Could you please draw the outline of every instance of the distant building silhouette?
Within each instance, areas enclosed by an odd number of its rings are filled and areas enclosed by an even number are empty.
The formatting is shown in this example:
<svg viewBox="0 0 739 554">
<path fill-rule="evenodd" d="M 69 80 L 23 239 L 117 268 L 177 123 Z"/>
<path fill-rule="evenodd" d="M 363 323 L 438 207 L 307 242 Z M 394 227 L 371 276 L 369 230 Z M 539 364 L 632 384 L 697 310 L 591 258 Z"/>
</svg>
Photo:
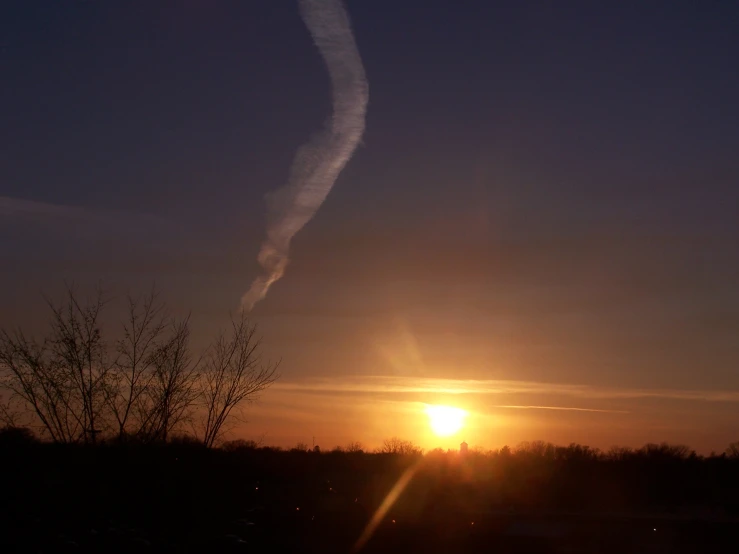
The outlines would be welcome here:
<svg viewBox="0 0 739 554">
<path fill-rule="evenodd" d="M 464 440 L 460 445 L 460 454 L 465 455 L 468 453 L 468 442 L 467 444 Z"/>
</svg>

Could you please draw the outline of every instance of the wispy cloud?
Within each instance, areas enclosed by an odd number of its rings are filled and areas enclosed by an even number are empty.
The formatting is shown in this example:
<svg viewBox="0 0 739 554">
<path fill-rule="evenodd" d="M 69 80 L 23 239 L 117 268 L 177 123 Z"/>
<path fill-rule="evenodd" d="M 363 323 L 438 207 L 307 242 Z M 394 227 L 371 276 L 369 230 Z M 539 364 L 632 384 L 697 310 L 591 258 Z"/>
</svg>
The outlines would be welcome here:
<svg viewBox="0 0 739 554">
<path fill-rule="evenodd" d="M 496 405 L 491 408 L 515 409 L 527 409 L 550 410 L 574 411 L 587 412 L 612 413 L 630 413 L 629 411 L 623 410 L 597 409 L 575 407 L 557 406 L 520 405 Z"/>
<path fill-rule="evenodd" d="M 295 234 L 311 220 L 321 206 L 341 172 L 352 156 L 361 139 L 365 126 L 365 117 L 368 100 L 368 85 L 347 12 L 342 0 L 301 0 L 299 4 L 301 14 L 325 63 L 331 77 L 333 112 L 324 129 L 316 134 L 298 150 L 292 166 L 289 183 L 274 194 L 271 200 L 267 238 L 260 249 L 258 260 L 264 271 L 252 284 L 242 298 L 242 308 L 249 310 L 264 297 L 273 283 L 282 277 L 288 263 L 290 244 Z"/>
<path fill-rule="evenodd" d="M 63 220 L 85 221 L 93 223 L 119 224 L 123 222 L 130 222 L 134 221 L 160 225 L 167 224 L 166 220 L 150 214 L 117 210 L 99 209 L 70 205 L 56 204 L 12 197 L 0 196 L 0 217 L 11 219 L 13 218 L 20 219 Z"/>
<path fill-rule="evenodd" d="M 48 203 L 16 198 L 0 196 L 0 215 L 5 216 L 76 216 L 78 217 L 85 214 L 85 210 L 79 207 L 59 205 Z"/>
<path fill-rule="evenodd" d="M 467 380 L 424 378 L 393 376 L 356 376 L 332 378 L 286 381 L 276 384 L 275 388 L 285 391 L 336 393 L 424 393 L 472 395 L 537 394 L 553 396 L 564 396 L 582 399 L 622 400 L 635 399 L 659 399 L 716 402 L 739 402 L 739 391 L 668 389 L 646 389 L 602 387 L 587 385 L 505 380 Z"/>
</svg>

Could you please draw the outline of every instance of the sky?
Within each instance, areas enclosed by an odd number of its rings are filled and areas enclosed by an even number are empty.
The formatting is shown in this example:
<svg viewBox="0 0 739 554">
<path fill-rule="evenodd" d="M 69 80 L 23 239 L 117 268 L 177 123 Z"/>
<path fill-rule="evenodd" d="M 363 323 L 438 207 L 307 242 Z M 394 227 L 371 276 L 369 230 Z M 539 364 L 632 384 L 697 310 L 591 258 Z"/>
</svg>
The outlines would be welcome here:
<svg viewBox="0 0 739 554">
<path fill-rule="evenodd" d="M 455 446 L 462 440 L 486 449 L 536 439 L 601 447 L 668 441 L 719 452 L 739 436 L 739 134 L 739 7 L 735 2 L 515 2 L 411 0 L 348 0 L 348 9 L 370 89 L 365 134 L 315 218 L 294 238 L 287 272 L 251 313 L 264 338 L 265 356 L 281 360 L 282 379 L 246 411 L 248 423 L 233 433 L 285 446 L 314 440 L 325 448 L 358 440 L 371 447 L 394 434 L 426 446 Z M 0 325 L 44 329 L 44 294 L 57 294 L 66 280 L 86 287 L 102 281 L 111 291 L 142 290 L 156 284 L 174 311 L 191 312 L 195 340 L 203 343 L 225 324 L 260 269 L 256 257 L 265 234 L 266 194 L 286 184 L 295 151 L 317 131 L 332 111 L 327 70 L 293 0 L 146 1 L 12 0 L 0 3 Z M 452 405 L 469 411 L 463 431 L 444 439 L 431 435 L 423 410 L 426 404 Z"/>
</svg>

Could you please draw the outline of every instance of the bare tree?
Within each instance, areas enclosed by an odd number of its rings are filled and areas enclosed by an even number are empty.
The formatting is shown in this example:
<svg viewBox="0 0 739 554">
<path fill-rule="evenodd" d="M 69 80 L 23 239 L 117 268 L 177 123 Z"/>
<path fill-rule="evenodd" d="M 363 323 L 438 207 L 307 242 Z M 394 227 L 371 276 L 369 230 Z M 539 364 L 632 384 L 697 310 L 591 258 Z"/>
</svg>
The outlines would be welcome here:
<svg viewBox="0 0 739 554">
<path fill-rule="evenodd" d="M 0 425 L 10 428 L 28 427 L 28 425 L 22 422 L 22 409 L 18 409 L 17 403 L 17 399 L 10 398 L 7 394 L 0 401 Z M 0 360 L 2 359 L 0 355 Z"/>
<path fill-rule="evenodd" d="M 139 407 L 142 435 L 150 439 L 166 441 L 171 434 L 182 423 L 190 419 L 192 411 L 200 393 L 198 389 L 199 376 L 198 371 L 200 360 L 194 360 L 189 347 L 190 332 L 189 327 L 189 318 L 182 321 L 170 323 L 171 333 L 167 340 L 158 347 L 152 356 L 153 376 L 147 383 L 146 391 L 139 403 Z"/>
<path fill-rule="evenodd" d="M 739 459 L 739 442 L 731 442 L 725 451 L 726 456 L 733 459 Z"/>
<path fill-rule="evenodd" d="M 353 441 L 348 444 L 344 449 L 345 452 L 350 453 L 363 453 L 363 447 L 361 443 L 356 441 Z"/>
<path fill-rule="evenodd" d="M 198 361 L 194 361 L 190 348 L 189 316 L 183 320 L 167 322 L 166 306 L 158 300 L 158 293 L 153 289 L 143 298 L 128 297 L 127 315 L 123 325 L 123 336 L 117 343 L 117 357 L 107 391 L 109 405 L 117 424 L 119 438 L 129 435 L 145 441 L 165 441 L 178 426 L 191 415 L 191 411 L 198 396 L 197 383 Z"/>
<path fill-rule="evenodd" d="M 279 363 L 262 363 L 259 351 L 261 341 L 256 336 L 256 325 L 251 325 L 243 311 L 238 318 L 232 318 L 230 332 L 220 334 L 206 356 L 201 375 L 202 398 L 204 410 L 200 431 L 205 445 L 209 448 L 213 446 L 225 430 L 224 426 L 236 412 L 246 403 L 256 400 L 260 392 L 272 385 L 278 377 L 277 370 Z"/>
<path fill-rule="evenodd" d="M 409 440 L 404 440 L 397 437 L 392 437 L 383 441 L 383 445 L 379 450 L 380 453 L 391 454 L 406 456 L 417 456 L 423 453 L 422 449 Z"/>
<path fill-rule="evenodd" d="M 68 387 L 62 387 L 55 372 L 48 362 L 48 349 L 25 336 L 20 330 L 10 333 L 4 330 L 0 336 L 0 361 L 3 367 L 3 388 L 10 393 L 9 403 L 20 403 L 29 412 L 37 417 L 41 431 L 48 433 L 54 442 L 76 442 L 80 437 L 82 425 L 80 417 L 71 417 L 68 402 Z M 18 419 L 19 415 L 10 407 L 5 419 Z"/>
<path fill-rule="evenodd" d="M 154 290 L 144 297 L 130 297 L 120 339 L 108 345 L 104 340 L 100 327 L 100 315 L 105 304 L 101 291 L 91 302 L 81 303 L 69 287 L 65 301 L 59 307 L 48 301 L 51 312 L 51 332 L 42 342 L 26 337 L 21 330 L 0 332 L 0 420 L 15 426 L 24 416 L 55 442 L 96 442 L 101 435 L 118 437 L 135 436 L 139 441 L 166 440 L 187 421 L 197 428 L 194 416 L 196 410 L 203 414 L 200 429 L 203 444 L 212 447 L 238 415 L 243 405 L 253 400 L 277 379 L 277 364 L 261 364 L 256 327 L 248 322 L 244 314 L 232 320 L 229 333 L 221 333 L 203 358 L 194 359 L 190 347 L 189 317 L 181 321 L 168 321 L 164 304 L 160 303 Z"/>
<path fill-rule="evenodd" d="M 128 296 L 126 319 L 123 324 L 123 336 L 116 343 L 117 358 L 111 369 L 110 377 L 105 390 L 107 403 L 115 420 L 118 437 L 122 438 L 126 435 L 140 435 L 152 414 L 142 413 L 141 408 L 146 403 L 144 397 L 149 391 L 149 386 L 156 377 L 155 360 L 161 356 L 162 345 L 161 340 L 165 325 L 164 305 L 157 300 L 157 292 L 153 289 L 143 299 Z"/>
<path fill-rule="evenodd" d="M 53 314 L 50 345 L 52 356 L 52 366 L 61 371 L 56 382 L 62 387 L 71 385 L 68 405 L 71 409 L 72 414 L 77 416 L 81 423 L 84 442 L 96 443 L 98 433 L 105 431 L 100 424 L 104 423 L 103 411 L 104 407 L 104 392 L 110 367 L 106 356 L 107 352 L 101 334 L 99 318 L 105 303 L 103 297 L 102 291 L 98 288 L 95 299 L 83 305 L 79 302 L 73 289 L 68 286 L 66 303 L 56 306 L 48 302 Z"/>
<path fill-rule="evenodd" d="M 255 450 L 263 446 L 263 436 L 256 440 L 252 439 L 247 440 L 243 439 L 238 439 L 226 441 L 221 445 L 221 449 L 227 452 L 234 452 L 251 450 Z"/>
<path fill-rule="evenodd" d="M 58 306 L 47 302 L 52 312 L 50 337 L 40 343 L 26 337 L 21 330 L 10 333 L 4 330 L 0 334 L 0 363 L 3 367 L 3 387 L 11 393 L 11 401 L 19 401 L 38 419 L 40 427 L 56 442 L 94 442 L 104 420 L 104 391 L 109 369 L 106 353 L 99 326 L 99 317 L 104 304 L 102 293 L 99 289 L 94 300 L 83 305 L 78 300 L 73 289 L 68 286 L 66 302 Z"/>
</svg>

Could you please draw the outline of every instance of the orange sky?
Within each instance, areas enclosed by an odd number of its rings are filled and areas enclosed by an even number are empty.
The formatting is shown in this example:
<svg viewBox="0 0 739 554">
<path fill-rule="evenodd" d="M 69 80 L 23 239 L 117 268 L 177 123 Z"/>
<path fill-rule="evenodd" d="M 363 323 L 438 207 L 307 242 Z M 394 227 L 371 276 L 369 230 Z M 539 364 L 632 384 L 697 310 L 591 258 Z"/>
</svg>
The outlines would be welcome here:
<svg viewBox="0 0 739 554">
<path fill-rule="evenodd" d="M 437 447 L 456 448 L 463 439 L 473 446 L 493 448 L 528 440 L 544 440 L 560 444 L 576 442 L 602 448 L 618 445 L 639 446 L 647 442 L 687 443 L 700 451 L 721 450 L 731 441 L 739 394 L 710 391 L 623 389 L 513 381 L 471 381 L 409 377 L 376 377 L 283 380 L 263 395 L 261 403 L 248 409 L 248 425 L 234 434 L 254 439 L 265 432 L 265 444 L 292 446 L 298 442 L 311 443 L 314 436 L 321 447 L 330 448 L 357 440 L 371 448 L 379 445 L 383 439 L 392 436 L 410 439 L 427 449 Z M 459 407 L 469 412 L 464 428 L 452 437 L 440 438 L 432 434 L 425 410 L 427 404 Z M 707 423 L 714 429 L 706 432 Z"/>
<path fill-rule="evenodd" d="M 249 423 L 236 434 L 252 439 L 265 434 L 265 443 L 290 447 L 300 441 L 329 448 L 357 440 L 372 448 L 391 435 L 413 440 L 425 448 L 457 447 L 463 439 L 473 446 L 494 448 L 537 439 L 562 444 L 575 442 L 605 449 L 615 445 L 639 447 L 648 442 L 684 443 L 703 453 L 722 450 L 739 436 L 739 393 L 734 375 L 724 370 L 730 358 L 723 332 L 712 337 L 702 330 L 690 337 L 690 318 L 677 319 L 670 326 L 667 312 L 650 321 L 650 314 L 636 314 L 612 300 L 600 310 L 584 309 L 581 299 L 574 302 L 572 312 L 530 307 L 529 297 L 501 308 L 497 315 L 483 314 L 467 301 L 419 307 L 413 300 L 413 286 L 407 286 L 408 294 L 375 298 L 379 313 L 364 311 L 355 317 L 337 312 L 339 292 L 330 301 L 333 313 L 300 312 L 299 306 L 283 314 L 279 308 L 301 282 L 288 276 L 273 300 L 269 298 L 254 315 L 265 338 L 265 354 L 274 359 L 283 357 L 282 379 L 246 412 Z M 427 403 L 454 406 L 469 411 L 465 426 L 458 434 L 445 438 L 434 437 L 424 410 Z M 566 290 L 550 289 L 548 298 L 555 302 Z M 379 310 L 392 305 L 407 307 L 405 311 Z M 320 309 L 320 295 L 309 304 Z"/>
<path fill-rule="evenodd" d="M 664 340 L 670 327 L 655 325 L 646 334 L 635 318 L 633 325 L 614 306 L 592 315 L 585 310 L 579 315 L 541 310 L 536 315 L 515 306 L 481 317 L 471 304 L 431 306 L 424 312 L 409 302 L 413 295 L 362 300 L 381 309 L 349 315 L 340 313 L 343 291 L 337 290 L 335 298 L 311 297 L 311 310 L 301 314 L 301 301 L 286 313 L 279 310 L 303 283 L 289 275 L 253 314 L 262 336 L 265 359 L 282 359 L 280 380 L 244 411 L 247 423 L 233 429 L 230 438 L 263 438 L 266 444 L 288 447 L 314 441 L 324 449 L 358 440 L 371 450 L 391 435 L 412 440 L 425 448 L 456 448 L 462 440 L 485 449 L 540 439 L 559 444 L 579 443 L 606 449 L 614 445 L 639 447 L 648 442 L 684 443 L 703 453 L 722 450 L 739 436 L 739 385 L 729 367 L 727 343 L 721 349 L 720 335 Z M 197 351 L 224 321 L 224 309 L 198 302 L 199 297 L 176 296 L 177 288 L 165 287 L 164 299 L 169 300 L 175 313 L 181 315 L 192 305 L 193 348 Z M 32 333 L 44 331 L 47 309 L 36 291 L 25 290 L 3 312 L 11 321 Z M 449 438 L 434 437 L 424 410 L 428 403 L 453 406 L 469 411 L 464 429 Z M 107 319 L 114 324 L 118 315 L 115 301 Z M 188 284 L 203 287 L 196 276 Z M 404 311 L 390 309 L 391 305 L 405 307 Z M 680 323 L 689 328 L 689 318 Z"/>
</svg>

